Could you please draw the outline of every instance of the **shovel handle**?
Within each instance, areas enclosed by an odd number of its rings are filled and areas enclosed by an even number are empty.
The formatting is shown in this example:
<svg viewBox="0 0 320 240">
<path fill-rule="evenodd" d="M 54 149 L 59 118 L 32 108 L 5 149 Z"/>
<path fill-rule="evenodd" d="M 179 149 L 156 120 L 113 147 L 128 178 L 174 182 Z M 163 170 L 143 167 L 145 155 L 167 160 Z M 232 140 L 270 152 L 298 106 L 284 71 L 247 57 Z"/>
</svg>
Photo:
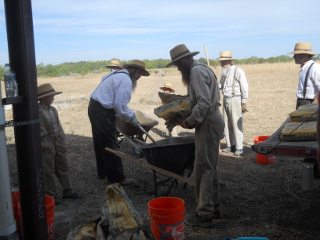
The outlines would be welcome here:
<svg viewBox="0 0 320 240">
<path fill-rule="evenodd" d="M 149 133 L 138 123 L 135 125 L 145 134 L 146 134 L 147 137 L 156 145 L 158 145 L 154 139 L 149 135 L 151 134 L 147 134 Z"/>
</svg>

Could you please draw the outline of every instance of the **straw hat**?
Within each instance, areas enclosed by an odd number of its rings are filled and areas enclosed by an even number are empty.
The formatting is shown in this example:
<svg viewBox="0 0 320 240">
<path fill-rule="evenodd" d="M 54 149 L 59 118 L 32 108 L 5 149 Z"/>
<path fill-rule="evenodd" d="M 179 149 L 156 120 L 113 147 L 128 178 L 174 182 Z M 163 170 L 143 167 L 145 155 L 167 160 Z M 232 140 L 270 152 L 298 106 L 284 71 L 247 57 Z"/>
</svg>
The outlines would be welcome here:
<svg viewBox="0 0 320 240">
<path fill-rule="evenodd" d="M 49 96 L 61 94 L 63 92 L 56 92 L 55 90 L 50 83 L 45 83 L 47 84 L 43 84 L 39 86 L 38 87 L 38 99 Z"/>
<path fill-rule="evenodd" d="M 119 60 L 114 59 L 113 61 L 112 59 L 109 65 L 106 65 L 107 68 L 116 67 L 121 68 L 122 70 L 122 68 L 121 64 Z"/>
<path fill-rule="evenodd" d="M 219 57 L 218 61 L 228 61 L 228 60 L 232 61 L 236 61 L 238 59 L 233 59 L 232 56 L 232 52 L 230 51 L 221 51 L 220 54 L 220 59 Z"/>
<path fill-rule="evenodd" d="M 129 64 L 125 64 L 124 63 L 123 68 L 127 69 L 129 67 L 135 67 L 143 70 L 142 76 L 149 76 L 150 74 L 145 68 L 145 63 L 142 61 L 138 60 L 134 60 Z"/>
<path fill-rule="evenodd" d="M 170 93 L 172 93 L 176 91 L 173 89 L 171 84 L 169 83 L 165 83 L 163 87 L 160 87 L 161 90 L 166 91 L 164 90 L 169 90 Z"/>
<path fill-rule="evenodd" d="M 172 61 L 168 64 L 165 66 L 168 67 L 173 66 L 175 61 L 179 60 L 180 59 L 190 55 L 193 56 L 197 55 L 200 52 L 198 51 L 194 52 L 190 52 L 188 48 L 184 45 L 186 44 L 181 44 L 174 47 L 174 48 L 170 50 L 170 54 L 171 58 Z"/>
<path fill-rule="evenodd" d="M 293 52 L 287 54 L 302 54 L 317 55 L 317 53 L 312 52 L 312 47 L 311 43 L 307 42 L 298 42 L 297 44 L 296 42 L 295 48 Z"/>
</svg>

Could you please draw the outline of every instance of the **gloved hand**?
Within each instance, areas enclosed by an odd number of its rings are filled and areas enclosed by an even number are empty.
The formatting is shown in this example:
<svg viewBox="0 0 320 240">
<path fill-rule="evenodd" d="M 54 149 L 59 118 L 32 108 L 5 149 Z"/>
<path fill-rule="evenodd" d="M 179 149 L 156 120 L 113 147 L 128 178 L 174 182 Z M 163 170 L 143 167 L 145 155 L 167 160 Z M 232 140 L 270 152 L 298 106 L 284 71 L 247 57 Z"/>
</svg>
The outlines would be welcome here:
<svg viewBox="0 0 320 240">
<path fill-rule="evenodd" d="M 137 120 L 135 113 L 129 120 L 128 122 L 134 126 L 138 126 L 139 124 L 138 118 Z"/>
<path fill-rule="evenodd" d="M 246 103 L 242 103 L 241 105 L 242 109 L 242 113 L 248 112 L 246 105 Z"/>
</svg>

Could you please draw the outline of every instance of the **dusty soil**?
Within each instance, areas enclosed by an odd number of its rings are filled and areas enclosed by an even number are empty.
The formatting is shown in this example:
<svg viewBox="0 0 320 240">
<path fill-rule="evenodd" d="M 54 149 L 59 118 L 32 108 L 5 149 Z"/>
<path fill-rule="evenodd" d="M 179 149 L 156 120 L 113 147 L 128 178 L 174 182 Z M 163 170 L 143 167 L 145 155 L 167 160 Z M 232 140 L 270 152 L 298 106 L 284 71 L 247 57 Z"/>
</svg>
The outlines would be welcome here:
<svg viewBox="0 0 320 240">
<path fill-rule="evenodd" d="M 223 216 L 223 220 L 211 229 L 203 229 L 185 226 L 185 239 L 193 240 L 235 238 L 247 236 L 254 237 L 266 237 L 270 239 L 320 239 L 320 208 L 319 201 L 320 195 L 319 180 L 314 181 L 314 190 L 310 192 L 301 192 L 301 179 L 303 159 L 275 156 L 275 163 L 268 165 L 257 164 L 255 154 L 250 148 L 256 136 L 269 136 L 279 128 L 290 112 L 295 109 L 295 93 L 299 68 L 296 64 L 291 68 L 279 67 L 276 71 L 272 70 L 253 71 L 251 66 L 243 67 L 247 74 L 250 90 L 248 105 L 248 111 L 244 117 L 244 157 L 235 157 L 231 154 L 221 153 L 219 164 L 220 179 L 227 186 L 221 193 Z M 63 94 L 56 96 L 54 104 L 58 109 L 63 127 L 68 136 L 69 148 L 67 155 L 70 168 L 70 176 L 75 190 L 83 197 L 79 200 L 66 200 L 55 208 L 55 240 L 66 239 L 69 232 L 78 226 L 88 224 L 100 216 L 100 211 L 105 201 L 105 189 L 108 184 L 107 180 L 101 180 L 97 178 L 90 123 L 87 114 L 88 99 L 90 94 L 98 84 L 102 75 L 90 75 L 92 76 L 39 79 L 39 84 L 49 82 L 59 91 L 63 91 Z M 170 82 L 176 90 L 176 94 L 186 94 L 186 89 L 181 83 L 179 71 L 166 71 L 164 77 L 154 72 L 148 77 L 140 79 L 136 90 L 130 103 L 131 109 L 138 109 L 158 120 L 159 124 L 149 132 L 154 139 L 159 140 L 165 138 L 167 132 L 163 120 L 156 117 L 153 112 L 154 108 L 161 105 L 157 92 L 164 83 Z M 123 159 L 126 177 L 137 179 L 135 186 L 124 187 L 125 191 L 144 220 L 148 220 L 147 208 L 148 201 L 154 198 L 153 177 L 153 172 L 149 169 Z M 192 186 L 183 189 L 184 183 L 180 183 L 171 190 L 170 195 L 185 199 L 187 214 L 192 213 L 195 208 L 195 199 Z M 7 146 L 10 159 L 10 170 L 14 187 L 18 187 L 14 142 L 10 141 Z M 133 146 L 124 140 L 121 144 L 121 151 L 134 155 Z M 177 126 L 177 133 L 181 135 L 193 133 Z M 165 185 L 158 190 L 160 195 L 165 193 L 169 186 Z M 11 127 L 6 130 L 8 138 L 14 138 Z M 214 69 L 217 75 L 220 76 L 220 69 Z M 225 147 L 225 140 L 221 141 L 221 148 Z M 166 177 L 158 174 L 160 178 Z"/>
</svg>

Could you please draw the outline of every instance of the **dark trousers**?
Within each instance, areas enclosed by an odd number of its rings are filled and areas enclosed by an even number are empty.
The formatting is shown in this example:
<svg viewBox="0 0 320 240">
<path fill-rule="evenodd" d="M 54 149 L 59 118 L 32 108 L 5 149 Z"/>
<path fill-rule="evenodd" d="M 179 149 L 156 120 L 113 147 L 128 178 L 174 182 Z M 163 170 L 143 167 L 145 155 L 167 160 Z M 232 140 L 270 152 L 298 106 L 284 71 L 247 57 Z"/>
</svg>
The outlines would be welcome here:
<svg viewBox="0 0 320 240">
<path fill-rule="evenodd" d="M 115 123 L 116 119 L 115 113 L 113 109 L 107 109 L 103 107 L 100 103 L 92 99 L 90 99 L 88 110 L 88 115 L 91 123 L 92 129 L 93 141 L 96 159 L 98 177 L 101 178 L 107 177 L 109 183 L 114 183 L 123 181 L 125 179 L 122 162 L 121 158 L 105 150 L 105 146 L 115 150 L 119 149 L 118 145 L 116 125 Z"/>
<path fill-rule="evenodd" d="M 313 101 L 313 99 L 306 99 L 298 98 L 297 101 L 296 105 L 296 109 L 299 109 L 297 108 L 304 105 L 311 104 Z"/>
</svg>

